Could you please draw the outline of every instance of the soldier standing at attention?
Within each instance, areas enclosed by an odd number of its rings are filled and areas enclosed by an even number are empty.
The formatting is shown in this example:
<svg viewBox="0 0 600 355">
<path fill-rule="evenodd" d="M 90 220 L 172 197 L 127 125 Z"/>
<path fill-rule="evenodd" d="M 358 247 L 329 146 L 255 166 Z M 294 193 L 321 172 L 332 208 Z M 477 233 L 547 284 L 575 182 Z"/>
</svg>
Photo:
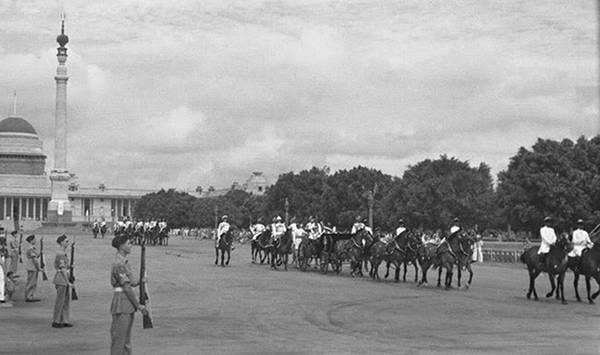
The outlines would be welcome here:
<svg viewBox="0 0 600 355">
<path fill-rule="evenodd" d="M 16 278 L 17 273 L 17 269 L 19 261 L 19 242 L 17 238 L 17 230 L 12 231 L 8 240 L 8 251 L 10 259 L 8 265 L 8 272 L 12 272 Z"/>
<path fill-rule="evenodd" d="M 70 292 L 72 285 L 69 281 L 69 269 L 70 265 L 67 250 L 69 246 L 69 241 L 65 235 L 62 235 L 57 238 L 57 242 L 61 248 L 57 253 L 55 258 L 54 265 L 56 272 L 53 282 L 57 291 L 54 309 L 54 313 L 52 327 L 56 328 L 73 327 L 69 322 L 69 309 L 71 298 L 71 292 Z"/>
<path fill-rule="evenodd" d="M 39 260 L 40 256 L 39 252 L 36 247 L 35 235 L 29 235 L 25 240 L 30 244 L 26 254 L 27 282 L 25 288 L 25 302 L 39 302 L 40 299 L 34 297 L 35 293 L 37 287 L 38 275 L 41 270 Z"/>
<path fill-rule="evenodd" d="M 114 289 L 113 297 L 110 310 L 112 316 L 111 331 L 111 355 L 131 354 L 132 350 L 131 341 L 131 331 L 134 319 L 134 313 L 138 310 L 144 314 L 147 312 L 144 306 L 140 305 L 132 288 L 139 284 L 139 280 L 134 279 L 131 267 L 128 263 L 127 257 L 131 250 L 131 246 L 129 240 L 126 235 L 117 235 L 112 241 L 112 245 L 117 251 L 117 255 L 111 269 L 111 285 Z"/>
</svg>

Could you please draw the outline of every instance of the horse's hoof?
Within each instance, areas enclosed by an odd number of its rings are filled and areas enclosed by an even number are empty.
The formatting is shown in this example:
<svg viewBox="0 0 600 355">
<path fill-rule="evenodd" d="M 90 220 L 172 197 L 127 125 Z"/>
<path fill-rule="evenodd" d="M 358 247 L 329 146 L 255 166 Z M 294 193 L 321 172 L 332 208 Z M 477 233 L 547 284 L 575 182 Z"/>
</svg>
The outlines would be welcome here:
<svg viewBox="0 0 600 355">
<path fill-rule="evenodd" d="M 565 300 L 561 300 L 563 301 L 561 302 L 563 305 L 567 305 L 569 303 Z"/>
<path fill-rule="evenodd" d="M 527 299 L 531 299 L 531 294 L 528 294 L 526 295 Z"/>
<path fill-rule="evenodd" d="M 576 298 L 577 302 L 582 302 L 582 301 L 580 297 L 578 297 Z"/>
<path fill-rule="evenodd" d="M 552 297 L 553 293 L 548 293 L 547 295 L 546 293 L 546 298 L 548 298 Z"/>
</svg>

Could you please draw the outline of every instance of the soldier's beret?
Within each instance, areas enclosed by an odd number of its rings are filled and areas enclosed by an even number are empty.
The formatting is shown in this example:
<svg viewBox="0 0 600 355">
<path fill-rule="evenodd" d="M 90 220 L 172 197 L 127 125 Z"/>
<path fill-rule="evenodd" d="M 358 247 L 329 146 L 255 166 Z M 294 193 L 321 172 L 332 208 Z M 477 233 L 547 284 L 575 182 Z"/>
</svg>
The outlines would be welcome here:
<svg viewBox="0 0 600 355">
<path fill-rule="evenodd" d="M 28 235 L 30 236 L 26 237 L 26 241 L 29 242 L 30 242 L 35 239 L 35 235 Z"/>
<path fill-rule="evenodd" d="M 57 241 L 58 244 L 61 244 L 66 238 L 67 240 L 67 236 L 63 234 L 64 235 L 59 236 L 56 241 Z"/>
<path fill-rule="evenodd" d="M 116 236 L 115 236 L 112 241 L 111 244 L 115 249 L 119 249 L 120 246 L 128 241 L 128 237 L 124 234 L 120 234 Z"/>
</svg>

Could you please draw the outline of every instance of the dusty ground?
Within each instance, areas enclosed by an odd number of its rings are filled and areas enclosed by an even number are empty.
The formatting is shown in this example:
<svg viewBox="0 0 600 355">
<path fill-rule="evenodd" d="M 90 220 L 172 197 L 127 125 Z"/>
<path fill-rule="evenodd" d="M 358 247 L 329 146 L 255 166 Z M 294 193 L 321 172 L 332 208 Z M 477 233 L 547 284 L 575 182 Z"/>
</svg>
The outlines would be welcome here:
<svg viewBox="0 0 600 355">
<path fill-rule="evenodd" d="M 214 267 L 213 243 L 206 241 L 173 239 L 170 247 L 148 248 L 148 267 L 155 329 L 143 331 L 138 314 L 133 334 L 134 354 L 249 354 L 282 353 L 305 354 L 381 353 L 410 354 L 433 353 L 474 354 L 482 353 L 565 354 L 598 354 L 600 350 L 600 307 L 575 302 L 571 276 L 567 278 L 566 293 L 571 303 L 565 306 L 554 300 L 530 301 L 526 299 L 527 273 L 520 265 L 476 265 L 474 283 L 470 290 L 443 291 L 432 286 L 418 287 L 413 283 L 374 282 L 366 278 L 354 279 L 347 276 L 323 275 L 317 272 L 271 271 L 268 267 L 250 264 L 248 246 L 240 246 L 234 251 L 231 267 Z M 109 283 L 110 264 L 114 255 L 109 239 L 97 240 L 82 235 L 77 237 L 77 288 L 80 299 L 72 305 L 72 329 L 54 329 L 50 327 L 55 292 L 50 282 L 41 283 L 39 290 L 43 301 L 39 303 L 23 303 L 22 284 L 13 309 L 0 309 L 0 354 L 107 354 L 109 350 L 110 304 L 112 293 Z M 538 280 L 538 293 L 542 296 L 549 289 L 547 277 Z M 56 243 L 47 236 L 48 262 L 52 261 Z M 138 268 L 139 248 L 135 248 L 130 261 Z M 582 283 L 579 291 L 586 292 Z M 436 279 L 431 271 L 430 281 Z"/>
</svg>

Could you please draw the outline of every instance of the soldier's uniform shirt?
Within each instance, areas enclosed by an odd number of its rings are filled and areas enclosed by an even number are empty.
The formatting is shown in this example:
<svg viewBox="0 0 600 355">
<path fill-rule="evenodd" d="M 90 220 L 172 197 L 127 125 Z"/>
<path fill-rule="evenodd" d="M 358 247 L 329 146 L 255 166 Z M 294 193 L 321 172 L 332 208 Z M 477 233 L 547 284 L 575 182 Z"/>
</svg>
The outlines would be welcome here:
<svg viewBox="0 0 600 355">
<path fill-rule="evenodd" d="M 62 251 L 56 254 L 54 262 L 54 266 L 56 270 L 56 273 L 54 277 L 53 282 L 57 291 L 57 294 L 55 302 L 54 311 L 53 322 L 61 324 L 64 323 L 69 323 L 69 312 L 71 297 L 68 279 L 69 257 L 66 252 Z"/>
<path fill-rule="evenodd" d="M 217 234 L 219 239 L 223 234 L 224 234 L 228 232 L 230 228 L 230 224 L 227 222 L 224 221 L 219 224 Z"/>
<path fill-rule="evenodd" d="M 256 240 L 256 239 L 266 228 L 263 224 L 259 223 L 256 223 L 256 224 L 250 227 L 251 232 L 253 236 L 252 240 Z"/>
<path fill-rule="evenodd" d="M 460 229 L 460 227 L 456 225 L 452 226 L 450 229 L 450 233 L 451 235 L 459 231 Z"/>
<path fill-rule="evenodd" d="M 303 229 L 298 227 L 296 223 L 292 223 L 291 225 L 290 223 L 290 228 L 292 237 L 292 241 L 295 249 L 297 250 L 298 249 L 303 237 L 306 235 L 306 231 Z"/>
<path fill-rule="evenodd" d="M 406 228 L 404 227 L 400 227 L 396 229 L 396 236 L 398 236 L 404 232 L 405 230 L 406 232 Z"/>
<path fill-rule="evenodd" d="M 550 246 L 554 244 L 555 243 L 557 238 L 554 229 L 550 227 L 546 226 L 545 226 L 540 229 L 541 240 L 541 244 L 538 250 L 538 254 L 545 254 L 549 252 L 550 248 Z"/>
<path fill-rule="evenodd" d="M 362 230 L 366 227 L 364 223 L 360 222 L 357 222 L 353 224 L 351 231 L 352 234 L 354 234 Z"/>
<path fill-rule="evenodd" d="M 311 239 L 317 239 L 322 233 L 322 228 L 320 224 L 315 222 L 311 222 L 307 223 L 306 227 L 308 230 L 310 240 Z"/>
<path fill-rule="evenodd" d="M 286 230 L 287 230 L 285 224 L 282 222 L 278 222 L 272 225 L 272 234 L 275 240 L 276 239 L 277 240 L 278 239 L 285 234 Z"/>
<path fill-rule="evenodd" d="M 581 256 L 583 250 L 587 247 L 592 247 L 593 245 L 588 233 L 584 230 L 579 228 L 574 231 L 572 236 L 573 250 L 569 254 L 570 257 Z"/>
<path fill-rule="evenodd" d="M 115 290 L 110 310 L 112 315 L 123 313 L 133 313 L 136 311 L 135 307 L 121 288 L 127 284 L 132 284 L 133 276 L 131 267 L 129 264 L 127 259 L 118 253 L 111 269 L 111 279 L 110 281 L 112 286 Z"/>
</svg>

